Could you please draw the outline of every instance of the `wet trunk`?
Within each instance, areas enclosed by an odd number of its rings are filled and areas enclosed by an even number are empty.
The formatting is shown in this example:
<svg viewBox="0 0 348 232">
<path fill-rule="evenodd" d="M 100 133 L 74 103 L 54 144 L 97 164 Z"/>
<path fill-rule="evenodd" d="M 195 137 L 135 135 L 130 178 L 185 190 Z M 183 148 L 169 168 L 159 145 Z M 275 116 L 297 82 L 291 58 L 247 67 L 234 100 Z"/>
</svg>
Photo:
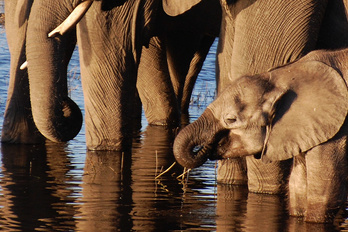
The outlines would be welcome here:
<svg viewBox="0 0 348 232">
<path fill-rule="evenodd" d="M 216 141 L 216 135 L 220 132 L 222 128 L 219 123 L 214 117 L 210 109 L 206 109 L 200 118 L 191 124 L 185 127 L 177 136 L 174 142 L 173 149 L 176 160 L 184 167 L 190 168 L 194 168 L 200 166 L 207 161 L 208 158 L 213 156 L 212 151 Z"/>
</svg>

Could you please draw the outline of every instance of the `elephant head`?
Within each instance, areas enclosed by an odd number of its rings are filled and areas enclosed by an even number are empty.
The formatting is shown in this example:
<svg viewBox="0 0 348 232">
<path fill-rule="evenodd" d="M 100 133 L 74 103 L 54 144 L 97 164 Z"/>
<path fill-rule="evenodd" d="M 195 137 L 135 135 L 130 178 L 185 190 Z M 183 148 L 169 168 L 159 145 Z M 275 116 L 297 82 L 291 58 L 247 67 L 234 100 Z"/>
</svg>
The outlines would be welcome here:
<svg viewBox="0 0 348 232">
<path fill-rule="evenodd" d="M 196 121 L 182 130 L 175 139 L 174 146 L 174 153 L 178 162 L 185 167 L 194 168 L 204 163 L 208 158 L 215 159 L 224 159 L 252 155 L 269 161 L 285 160 L 295 156 L 331 139 L 338 133 L 346 118 L 348 107 L 348 98 L 347 86 L 341 75 L 335 70 L 327 65 L 317 61 L 303 61 L 284 66 L 259 75 L 240 77 L 222 92 L 214 102 L 210 104 L 201 117 Z"/>
</svg>

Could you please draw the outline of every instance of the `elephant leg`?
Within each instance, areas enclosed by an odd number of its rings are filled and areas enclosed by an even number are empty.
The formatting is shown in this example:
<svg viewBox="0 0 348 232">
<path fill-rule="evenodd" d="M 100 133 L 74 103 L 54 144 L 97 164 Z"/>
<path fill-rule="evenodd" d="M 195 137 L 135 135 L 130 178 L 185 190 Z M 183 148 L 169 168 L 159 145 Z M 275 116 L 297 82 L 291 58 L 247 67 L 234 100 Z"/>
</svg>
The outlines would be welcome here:
<svg viewBox="0 0 348 232">
<path fill-rule="evenodd" d="M 140 98 L 139 95 L 138 91 L 136 91 L 133 107 L 132 118 L 132 128 L 133 132 L 137 133 L 141 130 L 142 126 L 142 121 L 141 123 L 142 117 L 142 103 Z"/>
<path fill-rule="evenodd" d="M 78 40 L 81 68 L 81 73 L 85 104 L 86 143 L 89 150 L 127 150 L 131 147 L 132 135 L 132 117 L 134 100 L 136 91 L 137 65 L 136 58 L 133 52 L 133 48 L 138 52 L 138 47 L 132 47 L 131 38 L 132 32 L 130 15 L 135 14 L 134 1 L 128 1 L 121 6 L 112 9 L 104 12 L 100 10 L 102 2 L 95 1 L 92 5 L 88 12 L 78 25 Z"/>
<path fill-rule="evenodd" d="M 347 136 L 342 136 L 314 148 L 307 152 L 306 156 L 307 176 L 307 210 L 304 216 L 306 221 L 313 222 L 332 222 L 335 216 L 346 200 L 347 198 L 347 173 L 348 167 L 346 154 L 347 142 Z"/>
<path fill-rule="evenodd" d="M 274 194 L 279 193 L 284 191 L 285 185 L 285 180 L 289 172 L 290 164 L 286 161 L 282 163 L 277 162 L 265 164 L 260 160 L 258 160 L 252 157 L 240 158 L 224 160 L 219 160 L 218 163 L 217 181 L 220 183 L 229 184 L 242 184 L 240 185 L 248 184 L 249 191 L 257 193 L 267 193 Z M 281 169 L 285 166 L 285 170 Z"/>
<path fill-rule="evenodd" d="M 290 160 L 280 162 L 264 163 L 260 160 L 256 159 L 252 156 L 248 156 L 246 159 L 247 165 L 248 185 L 249 191 L 257 193 L 261 193 L 276 194 L 284 192 L 286 188 L 287 181 L 290 171 Z"/>
<path fill-rule="evenodd" d="M 306 199 L 307 193 L 307 179 L 306 166 L 306 162 L 304 154 L 302 154 L 295 157 L 294 156 L 293 165 L 289 180 L 289 211 L 290 215 L 295 216 L 303 216 L 305 212 L 307 203 Z"/>
<path fill-rule="evenodd" d="M 217 179 L 218 183 L 227 184 L 245 185 L 248 183 L 247 172 L 246 162 L 245 158 L 237 158 L 233 159 L 229 159 L 219 160 L 218 163 Z"/>
<path fill-rule="evenodd" d="M 190 63 L 189 69 L 185 79 L 185 82 L 183 87 L 181 103 L 181 112 L 183 115 L 187 115 L 187 119 L 188 117 L 188 110 L 191 99 L 191 95 L 196 81 L 199 74 L 202 68 L 203 64 L 210 49 L 215 39 L 215 37 L 207 36 L 203 36 L 200 41 L 199 46 L 192 59 Z M 182 124 L 186 124 L 185 123 L 184 119 L 182 123 Z M 182 117 L 183 120 L 185 117 Z M 189 123 L 188 120 L 187 123 Z"/>
<path fill-rule="evenodd" d="M 147 118 L 149 125 L 163 125 L 178 126 L 180 122 L 180 117 L 179 108 L 174 91 L 170 78 L 168 67 L 166 60 L 166 52 L 164 42 L 160 37 L 152 37 L 148 48 L 143 48 L 138 71 L 137 87 L 144 109 L 146 118 Z"/>
<path fill-rule="evenodd" d="M 193 88 L 204 61 L 215 38 L 211 36 L 205 36 L 199 33 L 194 33 L 186 31 L 178 31 L 176 32 L 168 32 L 166 36 L 167 59 L 170 76 L 174 90 L 182 115 L 182 124 L 188 124 L 188 109 Z"/>
<path fill-rule="evenodd" d="M 137 86 L 144 108 L 147 119 L 150 125 L 166 125 L 177 126 L 180 121 L 180 112 L 185 116 L 181 116 L 182 124 L 187 124 L 188 110 L 192 91 L 196 80 L 211 46 L 214 41 L 214 37 L 197 35 L 192 36 L 184 34 L 184 36 L 180 31 L 179 35 L 171 35 L 155 37 L 150 40 L 149 48 L 143 48 L 141 60 L 139 67 Z M 168 64 L 164 61 L 168 60 Z"/>
<path fill-rule="evenodd" d="M 5 1 L 6 27 L 6 32 L 11 58 L 10 78 L 8 90 L 8 95 L 2 130 L 1 141 L 11 143 L 44 143 L 44 138 L 38 131 L 33 120 L 30 103 L 29 86 L 28 75 L 27 70 L 20 70 L 20 66 L 26 61 L 25 49 L 27 26 L 27 21 L 31 7 L 32 1 Z"/>
</svg>

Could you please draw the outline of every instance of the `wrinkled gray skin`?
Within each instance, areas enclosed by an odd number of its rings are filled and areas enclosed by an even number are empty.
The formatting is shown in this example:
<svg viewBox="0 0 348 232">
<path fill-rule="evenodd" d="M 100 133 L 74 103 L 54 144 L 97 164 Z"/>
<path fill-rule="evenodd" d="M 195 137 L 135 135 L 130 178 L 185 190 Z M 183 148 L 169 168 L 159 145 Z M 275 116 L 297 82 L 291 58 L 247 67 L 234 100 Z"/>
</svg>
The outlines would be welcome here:
<svg viewBox="0 0 348 232">
<path fill-rule="evenodd" d="M 15 18 L 8 17 L 6 21 L 7 37 L 10 42 L 14 36 L 21 35 L 15 46 L 22 44 L 22 50 L 18 51 L 11 50 L 11 66 L 10 88 L 2 135 L 2 142 L 21 143 L 39 143 L 43 141 L 43 136 L 53 141 L 69 141 L 79 132 L 82 122 L 82 115 L 76 104 L 68 97 L 67 78 L 67 66 L 76 43 L 78 40 L 81 68 L 81 73 L 85 102 L 86 141 L 88 149 L 97 150 L 122 150 L 128 148 L 133 124 L 131 115 L 135 113 L 134 104 L 137 76 L 138 80 L 137 88 L 150 124 L 178 126 L 181 112 L 187 113 L 187 101 L 190 97 L 193 85 L 211 44 L 218 33 L 220 24 L 219 17 L 220 7 L 216 1 L 190 1 L 177 5 L 171 1 L 163 1 L 164 9 L 171 17 L 165 14 L 160 0 L 142 1 L 129 0 L 125 1 L 95 1 L 78 25 L 76 30 L 72 29 L 62 36 L 48 38 L 47 34 L 60 24 L 81 1 L 55 1 L 31 0 L 5 1 L 6 12 Z M 216 21 L 205 24 L 198 24 L 200 13 L 212 12 Z M 30 102 L 29 97 L 27 75 L 25 71 L 19 71 L 19 67 L 27 57 L 30 88 Z M 26 12 L 26 14 L 14 14 L 10 12 Z M 192 21 L 192 25 L 183 22 Z M 26 45 L 26 54 L 23 50 Z M 187 36 L 191 39 L 184 40 Z M 143 49 L 143 45 L 149 47 Z M 20 56 L 20 62 L 16 61 Z M 17 21 L 21 22 L 19 27 Z"/>
<path fill-rule="evenodd" d="M 217 76 L 218 94 L 222 93 L 224 88 L 236 79 L 244 75 L 251 75 L 265 72 L 270 69 L 296 60 L 313 50 L 320 48 L 333 49 L 345 47 L 348 40 L 347 31 L 347 21 L 342 0 L 325 1 L 311 0 L 300 1 L 296 0 L 292 1 L 270 0 L 261 1 L 249 0 L 231 1 L 221 0 L 223 17 L 217 56 Z M 277 193 L 284 190 L 291 161 L 275 162 L 271 164 L 265 164 L 251 157 L 219 161 L 217 178 L 220 183 L 244 184 L 248 182 L 249 191 L 263 193 Z"/>
<path fill-rule="evenodd" d="M 231 159 L 245 156 L 258 158 L 262 162 L 268 163 L 294 158 L 288 186 L 289 194 L 289 211 L 292 216 L 304 216 L 306 221 L 323 223 L 332 222 L 339 209 L 343 206 L 347 198 L 347 178 L 348 174 L 347 147 L 348 125 L 346 121 L 348 110 L 348 49 L 334 52 L 319 50 L 311 53 L 296 62 L 259 75 L 244 76 L 231 83 L 205 111 L 199 119 L 182 130 L 175 139 L 174 146 L 174 153 L 178 162 L 185 167 L 193 168 L 202 164 L 209 158 L 214 159 Z"/>
<path fill-rule="evenodd" d="M 5 1 L 6 29 L 6 33 L 9 49 L 11 56 L 11 67 L 8 94 L 1 138 L 2 141 L 20 141 L 23 143 L 32 143 L 43 142 L 44 140 L 43 136 L 39 133 L 34 123 L 31 112 L 29 92 L 29 83 L 27 71 L 19 68 L 26 60 L 25 51 L 27 20 L 29 16 L 32 1 Z"/>
</svg>

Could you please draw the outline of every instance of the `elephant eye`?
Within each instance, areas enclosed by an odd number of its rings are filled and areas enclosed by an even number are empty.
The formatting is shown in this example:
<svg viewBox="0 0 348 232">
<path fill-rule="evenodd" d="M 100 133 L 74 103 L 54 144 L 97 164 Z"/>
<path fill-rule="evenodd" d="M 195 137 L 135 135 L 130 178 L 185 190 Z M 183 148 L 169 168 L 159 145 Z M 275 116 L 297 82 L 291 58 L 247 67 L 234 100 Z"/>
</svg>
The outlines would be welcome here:
<svg viewBox="0 0 348 232">
<path fill-rule="evenodd" d="M 240 119 L 238 115 L 234 112 L 229 112 L 231 113 L 228 113 L 223 116 L 223 120 L 222 121 L 225 125 L 225 127 L 230 129 L 234 128 L 238 128 L 240 123 Z"/>
<path fill-rule="evenodd" d="M 237 118 L 235 117 L 227 117 L 229 118 L 225 118 L 225 122 L 227 125 L 231 125 L 235 123 L 237 120 Z"/>
</svg>

